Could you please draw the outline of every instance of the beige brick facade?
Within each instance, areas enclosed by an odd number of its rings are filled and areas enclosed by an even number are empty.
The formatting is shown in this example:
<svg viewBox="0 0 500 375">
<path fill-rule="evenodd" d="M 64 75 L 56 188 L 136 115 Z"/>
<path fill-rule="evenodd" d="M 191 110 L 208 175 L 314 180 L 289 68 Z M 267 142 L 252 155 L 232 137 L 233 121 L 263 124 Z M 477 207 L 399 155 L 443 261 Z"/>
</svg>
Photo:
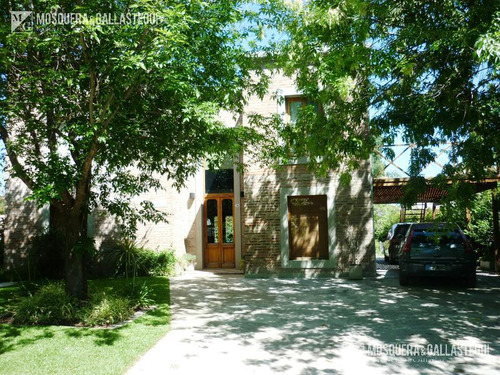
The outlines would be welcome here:
<svg viewBox="0 0 500 375">
<path fill-rule="evenodd" d="M 304 276 L 345 274 L 348 270 L 349 264 L 354 261 L 363 265 L 365 275 L 375 275 L 375 255 L 373 214 L 372 181 L 370 164 L 367 160 L 360 169 L 353 174 L 350 184 L 346 186 L 339 184 L 339 175 L 333 172 L 325 178 L 318 178 L 309 173 L 305 164 L 284 165 L 278 170 L 262 167 L 251 160 L 244 160 L 248 165 L 243 178 L 244 197 L 243 212 L 243 249 L 247 275 L 300 275 Z M 287 209 L 283 203 L 283 198 L 290 194 L 307 195 L 314 191 L 329 195 L 329 233 L 332 258 L 330 262 L 303 262 L 294 264 L 286 261 L 287 253 L 286 242 L 282 240 L 289 234 L 284 232 L 283 222 L 287 222 Z M 265 116 L 276 114 L 285 115 L 284 97 L 300 95 L 292 80 L 278 73 L 272 77 L 268 95 L 262 100 L 256 97 L 250 99 L 246 108 L 246 115 L 253 113 Z M 352 260 L 352 253 L 357 255 Z"/>
<path fill-rule="evenodd" d="M 168 222 L 159 223 L 154 225 L 148 225 L 140 224 L 138 228 L 137 238 L 139 243 L 148 248 L 157 250 L 174 249 L 178 254 L 187 253 L 195 254 L 195 227 L 197 214 L 201 207 L 196 204 L 196 182 L 194 177 L 187 181 L 186 186 L 178 191 L 166 178 L 160 179 L 165 190 L 157 191 L 151 191 L 133 200 L 138 205 L 142 200 L 149 200 L 154 204 L 155 208 L 168 214 Z"/>
<path fill-rule="evenodd" d="M 31 241 L 44 227 L 48 227 L 49 221 L 49 212 L 48 207 L 37 207 L 33 201 L 27 201 L 26 199 L 29 195 L 29 191 L 25 184 L 20 180 L 16 178 L 11 178 L 7 173 L 6 178 L 6 212 L 4 226 L 4 239 L 5 243 L 4 262 L 4 267 L 8 270 L 15 270 L 24 274 L 28 259 L 28 252 Z"/>
<path fill-rule="evenodd" d="M 348 259 L 354 248 L 357 262 L 362 264 L 366 275 L 375 275 L 375 255 L 373 217 L 372 183 L 369 160 L 353 175 L 351 183 L 345 186 L 339 183 L 338 174 L 333 172 L 324 178 L 318 178 L 309 173 L 305 165 L 284 165 L 278 170 L 262 167 L 243 154 L 243 161 L 248 165 L 242 175 L 235 173 L 235 226 L 236 268 L 240 265 L 239 260 L 244 258 L 247 275 L 265 276 L 270 275 L 298 275 L 302 276 L 329 275 L 337 276 L 347 271 L 349 265 L 354 259 Z M 197 256 L 197 268 L 203 268 L 203 231 L 204 171 L 202 167 L 178 192 L 167 179 L 162 179 L 163 191 L 152 191 L 133 200 L 137 204 L 144 199 L 152 201 L 156 208 L 169 214 L 168 223 L 140 225 L 137 234 L 138 243 L 148 248 L 159 250 L 171 248 L 178 254 L 190 253 Z M 287 210 L 284 200 L 290 194 L 299 195 L 316 194 L 318 191 L 328 196 L 328 224 L 330 259 L 323 262 L 300 262 L 288 261 L 286 220 Z M 24 201 L 27 191 L 19 181 L 13 180 L 7 184 L 6 252 L 9 264 L 19 264 L 25 255 L 30 236 L 47 221 L 47 215 L 30 203 Z M 278 113 L 284 115 L 284 102 L 276 98 L 300 95 L 292 80 L 276 73 L 271 80 L 268 95 L 262 100 L 256 97 L 250 99 L 243 115 L 238 117 L 225 112 L 220 118 L 229 126 L 248 124 L 248 115 L 254 113 L 266 116 Z M 119 237 L 115 221 L 98 209 L 92 216 L 90 231 L 96 241 L 97 248 L 102 251 L 111 240 Z"/>
<path fill-rule="evenodd" d="M 324 274 L 336 275 L 347 272 L 350 262 L 362 263 L 366 275 L 375 275 L 375 257 L 370 174 L 366 172 L 355 174 L 350 184 L 346 186 L 341 185 L 336 175 L 332 174 L 326 178 L 319 179 L 308 173 L 305 166 L 289 165 L 277 171 L 257 169 L 249 170 L 245 177 L 245 197 L 243 218 L 244 248 L 248 274 L 299 274 L 303 275 Z M 283 245 L 281 239 L 282 223 L 283 217 L 283 208 L 280 202 L 280 191 L 308 189 L 312 187 L 324 187 L 323 191 L 333 195 L 333 223 L 335 266 L 314 267 L 314 264 L 300 268 L 283 267 Z M 355 245 L 356 259 L 349 259 L 351 247 Z"/>
</svg>

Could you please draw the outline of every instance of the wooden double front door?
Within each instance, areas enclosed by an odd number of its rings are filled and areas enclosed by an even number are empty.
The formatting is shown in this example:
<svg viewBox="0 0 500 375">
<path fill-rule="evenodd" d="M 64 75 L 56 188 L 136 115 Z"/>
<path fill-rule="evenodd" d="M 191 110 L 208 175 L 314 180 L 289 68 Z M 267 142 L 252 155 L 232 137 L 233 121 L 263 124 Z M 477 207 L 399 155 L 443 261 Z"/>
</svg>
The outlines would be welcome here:
<svg viewBox="0 0 500 375">
<path fill-rule="evenodd" d="M 234 223 L 234 194 L 210 194 L 206 196 L 204 204 L 204 264 L 205 268 L 235 268 Z"/>
</svg>

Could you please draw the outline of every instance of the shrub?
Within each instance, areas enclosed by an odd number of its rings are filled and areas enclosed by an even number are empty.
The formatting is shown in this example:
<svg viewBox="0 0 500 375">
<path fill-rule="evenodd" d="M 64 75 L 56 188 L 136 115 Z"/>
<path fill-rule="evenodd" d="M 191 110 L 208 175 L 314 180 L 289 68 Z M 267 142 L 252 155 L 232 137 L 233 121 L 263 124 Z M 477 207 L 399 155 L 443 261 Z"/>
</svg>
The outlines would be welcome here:
<svg viewBox="0 0 500 375">
<path fill-rule="evenodd" d="M 59 282 L 47 284 L 43 286 L 34 293 L 22 298 L 16 308 L 14 319 L 15 323 L 44 325 L 53 324 L 64 324 L 71 323 L 75 318 L 75 301 L 66 294 L 63 284 Z"/>
<path fill-rule="evenodd" d="M 144 282 L 139 286 L 134 283 L 127 284 L 123 294 L 127 296 L 131 302 L 132 306 L 134 310 L 139 309 L 150 307 L 154 301 L 150 298 L 151 291 L 147 284 Z"/>
<path fill-rule="evenodd" d="M 453 202 L 449 202 L 441 206 L 438 216 L 439 221 L 454 222 L 461 226 L 465 233 L 469 238 L 473 247 L 479 249 L 480 254 L 488 259 L 493 258 L 493 242 L 494 238 L 493 233 L 492 191 L 484 191 L 473 196 L 470 201 L 464 201 L 458 200 Z M 467 224 L 466 217 L 466 208 L 470 208 L 470 217 L 471 221 Z"/>
<path fill-rule="evenodd" d="M 24 283 L 18 292 L 19 300 L 13 307 L 15 324 L 55 325 L 81 323 L 88 326 L 92 326 L 116 324 L 129 318 L 135 309 L 150 307 L 153 302 L 151 298 L 151 290 L 145 282 L 139 285 L 132 283 L 121 284 L 111 291 L 107 290 L 99 290 L 91 291 L 89 300 L 83 305 L 67 295 L 62 282 L 53 282 L 40 286 L 35 283 Z"/>
<path fill-rule="evenodd" d="M 124 275 L 125 277 L 146 276 L 170 276 L 175 274 L 175 270 L 176 258 L 173 250 L 169 250 L 155 251 L 138 246 L 133 240 L 125 239 L 120 242 L 114 251 L 113 259 L 116 259 L 116 275 Z"/>
<path fill-rule="evenodd" d="M 138 248 L 135 254 L 136 276 L 172 276 L 175 272 L 175 268 L 176 260 L 174 252 L 170 250 L 155 251 L 153 250 L 142 248 Z"/>
<path fill-rule="evenodd" d="M 88 306 L 81 311 L 81 320 L 87 325 L 93 326 L 114 324 L 125 320 L 131 316 L 133 310 L 132 307 L 132 303 L 128 297 L 112 295 L 105 292 L 101 292 L 92 295 Z"/>
<path fill-rule="evenodd" d="M 0 197 L 0 271 L 2 266 L 3 268 L 4 262 L 4 254 L 5 250 L 4 241 L 4 218 L 2 210 L 1 209 L 3 203 L 3 206 L 5 202 L 3 198 L 4 197 Z"/>
<path fill-rule="evenodd" d="M 176 257 L 175 256 L 174 251 L 170 250 L 166 250 L 155 252 L 149 251 L 155 254 L 156 259 L 154 259 L 154 262 L 148 270 L 148 274 L 151 276 L 171 276 L 175 274 Z"/>
<path fill-rule="evenodd" d="M 383 204 L 379 205 L 376 205 L 374 211 L 374 216 L 375 238 L 378 241 L 385 241 L 387 237 L 388 231 L 391 229 L 392 225 L 398 223 L 400 220 L 400 209 L 397 205 L 389 204 Z"/>
<path fill-rule="evenodd" d="M 136 257 L 139 247 L 132 239 L 124 238 L 116 244 L 116 246 L 111 250 L 110 254 L 111 258 L 116 265 L 116 275 L 123 275 L 127 277 L 136 275 L 137 271 L 136 262 Z"/>
<path fill-rule="evenodd" d="M 4 262 L 5 254 L 5 248 L 3 236 L 3 230 L 4 229 L 0 228 L 0 263 L 0 267 L 3 267 L 5 260 Z"/>
<path fill-rule="evenodd" d="M 143 248 L 138 248 L 136 254 L 136 265 L 137 271 L 136 276 L 146 276 L 154 272 L 154 268 L 158 266 L 157 265 L 158 255 L 154 251 Z"/>
</svg>

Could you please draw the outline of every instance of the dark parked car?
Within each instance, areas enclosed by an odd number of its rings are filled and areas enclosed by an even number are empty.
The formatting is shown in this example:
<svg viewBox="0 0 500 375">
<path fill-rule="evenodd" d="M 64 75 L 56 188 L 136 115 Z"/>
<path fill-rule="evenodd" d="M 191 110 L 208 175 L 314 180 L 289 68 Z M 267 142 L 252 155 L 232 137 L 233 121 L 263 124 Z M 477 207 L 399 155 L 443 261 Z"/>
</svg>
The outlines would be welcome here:
<svg viewBox="0 0 500 375">
<path fill-rule="evenodd" d="M 414 223 L 410 225 L 404 241 L 399 249 L 400 285 L 408 285 L 410 278 L 417 277 L 449 277 L 462 278 L 468 287 L 476 287 L 476 257 L 467 239 L 457 224 Z"/>
<path fill-rule="evenodd" d="M 392 264 L 398 264 L 398 253 L 401 243 L 404 239 L 407 231 L 411 223 L 397 223 L 392 226 L 388 233 L 387 238 L 384 245 L 384 249 L 385 253 L 384 257 L 386 261 Z"/>
</svg>

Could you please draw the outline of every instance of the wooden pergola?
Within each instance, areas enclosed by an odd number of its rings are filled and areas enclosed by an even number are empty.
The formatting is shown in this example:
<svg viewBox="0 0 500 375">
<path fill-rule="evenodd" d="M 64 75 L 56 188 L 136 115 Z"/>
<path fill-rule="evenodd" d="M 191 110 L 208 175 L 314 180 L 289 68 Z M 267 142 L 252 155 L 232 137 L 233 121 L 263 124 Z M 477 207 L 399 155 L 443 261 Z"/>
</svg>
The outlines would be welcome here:
<svg viewBox="0 0 500 375">
<path fill-rule="evenodd" d="M 404 194 L 404 189 L 410 179 L 408 178 L 374 178 L 373 183 L 374 203 L 377 204 L 396 203 L 400 203 Z M 442 199 L 448 195 L 448 190 L 442 188 L 436 187 L 432 185 L 432 178 L 427 178 L 428 185 L 426 190 L 417 196 L 417 202 L 427 202 L 438 203 L 442 201 Z M 491 179 L 486 179 L 480 182 L 463 180 L 464 182 L 473 186 L 476 193 L 494 189 L 497 187 L 498 179 L 495 178 Z M 451 186 L 453 182 L 451 180 L 447 180 L 447 185 Z"/>
</svg>

